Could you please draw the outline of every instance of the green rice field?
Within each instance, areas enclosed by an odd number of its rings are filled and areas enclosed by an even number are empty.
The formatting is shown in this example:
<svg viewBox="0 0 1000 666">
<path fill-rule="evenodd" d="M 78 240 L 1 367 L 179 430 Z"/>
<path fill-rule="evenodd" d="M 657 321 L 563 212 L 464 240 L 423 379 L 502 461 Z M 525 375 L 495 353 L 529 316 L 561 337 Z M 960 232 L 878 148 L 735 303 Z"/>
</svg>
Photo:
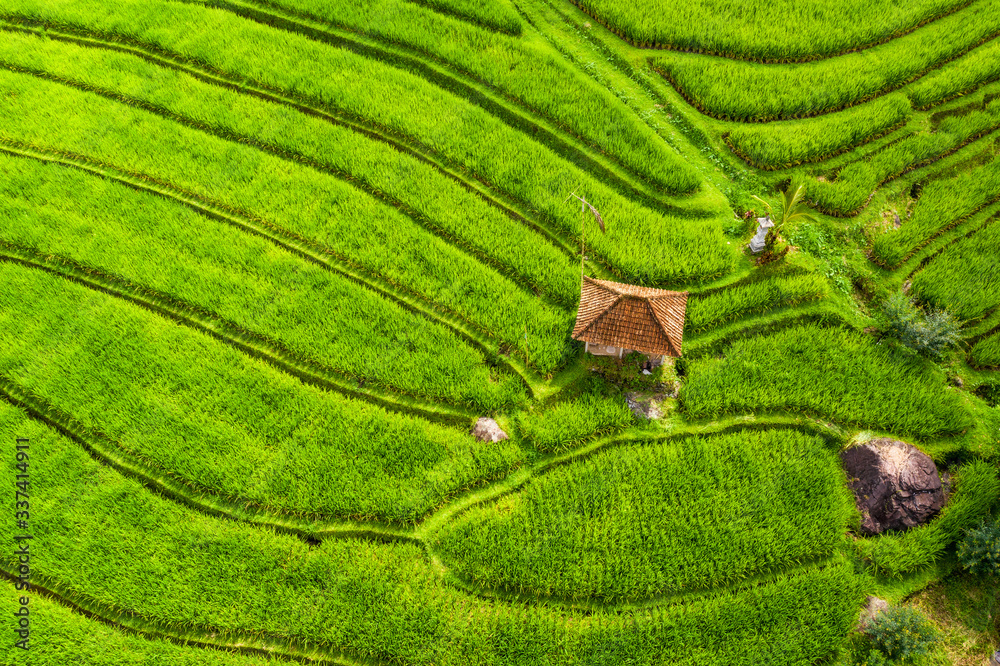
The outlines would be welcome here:
<svg viewBox="0 0 1000 666">
<path fill-rule="evenodd" d="M 512 665 L 850 666 L 858 615 L 868 594 L 900 602 L 956 572 L 955 543 L 1000 505 L 1000 0 L 742 2 L 701 0 L 8 0 L 0 4 L 0 438 L 3 442 L 0 664 L 43 666 L 151 664 Z M 688 293 L 681 357 L 660 367 L 588 354 L 573 332 L 584 276 Z M 874 436 L 901 439 L 929 454 L 948 479 L 949 501 L 927 525 L 866 537 L 839 453 Z M 916 351 L 893 336 L 884 305 L 900 292 L 922 317 L 952 317 L 954 341 L 939 355 Z M 767 212 L 780 226 L 762 255 L 747 248 Z M 800 187 L 806 215 L 782 221 L 782 194 Z M 986 655 L 965 647 L 926 665 L 985 663 Z M 473 430 L 480 417 L 492 418 L 507 437 L 484 442 Z"/>
</svg>

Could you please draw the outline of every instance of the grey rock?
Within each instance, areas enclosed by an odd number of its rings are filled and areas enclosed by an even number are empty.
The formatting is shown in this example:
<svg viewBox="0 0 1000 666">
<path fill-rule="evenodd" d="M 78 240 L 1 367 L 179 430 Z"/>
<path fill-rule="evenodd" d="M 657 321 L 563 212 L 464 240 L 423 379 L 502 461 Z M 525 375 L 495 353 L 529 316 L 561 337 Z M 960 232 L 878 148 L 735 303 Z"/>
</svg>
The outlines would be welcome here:
<svg viewBox="0 0 1000 666">
<path fill-rule="evenodd" d="M 503 431 L 494 419 L 485 417 L 480 417 L 477 421 L 472 432 L 473 436 L 480 441 L 487 442 L 495 442 L 509 439 L 507 433 Z"/>
<path fill-rule="evenodd" d="M 905 530 L 924 523 L 938 513 L 944 504 L 944 494 L 936 466 L 931 458 L 909 444 L 886 438 L 879 438 L 846 450 L 840 456 L 850 479 L 850 487 L 855 494 L 857 506 L 862 515 L 861 531 L 868 535 L 879 534 L 886 530 Z"/>
<path fill-rule="evenodd" d="M 859 630 L 864 631 L 868 624 L 880 613 L 888 609 L 888 602 L 880 598 L 873 596 L 867 596 L 866 603 L 860 614 L 858 625 Z"/>
<path fill-rule="evenodd" d="M 661 407 L 663 401 L 667 396 L 662 393 L 651 393 L 629 392 L 625 395 L 627 404 L 632 412 L 639 417 L 654 420 L 662 418 L 663 414 Z"/>
</svg>

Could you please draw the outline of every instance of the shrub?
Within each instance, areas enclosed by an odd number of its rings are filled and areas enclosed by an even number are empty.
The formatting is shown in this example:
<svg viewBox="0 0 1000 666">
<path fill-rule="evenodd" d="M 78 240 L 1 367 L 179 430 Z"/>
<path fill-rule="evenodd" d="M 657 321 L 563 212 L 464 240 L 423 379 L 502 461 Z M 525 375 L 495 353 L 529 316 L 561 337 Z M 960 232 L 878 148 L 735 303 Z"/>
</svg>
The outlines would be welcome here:
<svg viewBox="0 0 1000 666">
<path fill-rule="evenodd" d="M 969 530 L 958 548 L 958 558 L 964 568 L 971 573 L 983 575 L 1000 575 L 1000 523 L 993 521 L 987 522 L 983 521 L 977 529 Z"/>
<path fill-rule="evenodd" d="M 873 647 L 890 662 L 901 663 L 912 663 L 915 657 L 926 655 L 930 647 L 936 640 L 936 632 L 928 620 L 919 612 L 911 608 L 895 607 L 878 614 L 869 624 L 866 632 Z M 868 661 L 878 665 L 878 661 Z"/>
<path fill-rule="evenodd" d="M 924 313 L 909 298 L 897 291 L 887 299 L 879 318 L 880 327 L 884 334 L 897 340 L 904 346 L 922 355 L 938 359 L 946 349 L 958 343 L 961 337 L 959 324 L 947 310 L 934 310 Z"/>
<path fill-rule="evenodd" d="M 887 659 L 878 649 L 871 649 L 860 661 L 856 661 L 857 666 L 890 666 L 891 663 Z"/>
</svg>

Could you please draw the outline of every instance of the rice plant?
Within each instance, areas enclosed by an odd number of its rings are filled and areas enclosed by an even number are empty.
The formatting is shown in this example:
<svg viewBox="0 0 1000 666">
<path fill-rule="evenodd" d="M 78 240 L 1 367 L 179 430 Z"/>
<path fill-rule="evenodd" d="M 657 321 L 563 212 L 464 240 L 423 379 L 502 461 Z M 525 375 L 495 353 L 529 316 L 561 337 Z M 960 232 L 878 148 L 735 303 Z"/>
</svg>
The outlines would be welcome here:
<svg viewBox="0 0 1000 666">
<path fill-rule="evenodd" d="M 703 297 L 689 298 L 687 310 L 686 329 L 692 333 L 702 332 L 728 322 L 783 306 L 788 306 L 811 300 L 818 300 L 829 294 L 829 283 L 821 277 L 811 274 L 805 274 L 755 281 L 720 290 Z"/>
<path fill-rule="evenodd" d="M 396 414 L 310 386 L 209 337 L 140 308 L 51 275 L 5 262 L 0 264 L 0 328 L 0 375 L 115 442 L 125 454 L 164 470 L 191 486 L 193 493 L 207 492 L 267 509 L 298 514 L 356 517 L 399 523 L 413 522 L 451 493 L 480 479 L 500 476 L 523 459 L 522 453 L 514 444 L 481 444 L 463 431 Z"/>
<path fill-rule="evenodd" d="M 894 93 L 840 112 L 809 119 L 736 126 L 728 135 L 727 140 L 736 154 L 754 166 L 764 169 L 788 168 L 805 163 L 819 161 L 854 148 L 888 132 L 904 123 L 910 115 L 911 107 L 905 95 Z"/>
<path fill-rule="evenodd" d="M 479 30 L 471 30 L 397 0 L 339 0 L 336 4 L 318 0 L 271 0 L 267 3 L 255 3 L 269 13 L 274 9 L 290 11 L 298 16 L 318 19 L 333 26 L 343 26 L 395 45 L 406 45 L 450 65 L 490 87 L 502 91 L 507 99 L 517 102 L 523 109 L 542 116 L 589 144 L 614 157 L 631 171 L 675 193 L 688 193 L 698 188 L 698 177 L 692 168 L 655 136 L 651 129 L 620 105 L 611 93 L 566 65 L 556 49 L 541 41 L 520 39 Z"/>
<path fill-rule="evenodd" d="M 996 81 L 1000 76 L 1000 40 L 993 39 L 960 58 L 929 72 L 918 80 L 906 87 L 905 94 L 909 97 L 915 108 L 923 110 L 970 92 L 988 82 Z"/>
<path fill-rule="evenodd" d="M 691 0 L 674 3 L 667 14 L 655 0 L 572 0 L 578 5 L 621 36 L 640 46 L 666 48 L 688 52 L 709 52 L 732 58 L 772 61 L 806 59 L 848 51 L 897 37 L 922 24 L 966 5 L 960 0 L 923 0 L 901 7 L 887 0 L 872 2 L 853 0 L 832 4 L 818 0 L 744 3 L 737 0 L 716 1 L 708 5 Z"/>
<path fill-rule="evenodd" d="M 865 206 L 878 187 L 906 172 L 929 164 L 969 143 L 1000 129 L 1000 99 L 988 102 L 982 97 L 980 102 L 967 109 L 963 113 L 941 117 L 937 122 L 933 132 L 917 132 L 887 145 L 870 156 L 850 163 L 837 171 L 835 179 L 831 181 L 813 181 L 809 183 L 808 198 L 825 212 L 840 215 L 856 214 Z"/>
<path fill-rule="evenodd" d="M 949 246 L 913 278 L 911 288 L 917 296 L 939 308 L 946 308 L 959 318 L 965 320 L 980 320 L 1000 306 L 1000 224 L 994 221 L 980 231 Z M 999 177 L 992 187 L 1000 187 Z"/>
<path fill-rule="evenodd" d="M 776 571 L 791 563 L 827 555 L 834 549 L 854 510 L 852 499 L 844 487 L 835 455 L 818 439 L 795 431 L 743 432 L 706 438 L 694 437 L 605 452 L 571 467 L 557 468 L 496 505 L 472 511 L 446 530 L 434 547 L 462 578 L 486 588 L 525 592 L 562 599 L 596 599 L 619 602 L 739 582 L 759 574 Z"/>
<path fill-rule="evenodd" d="M 124 632 L 93 617 L 88 617 L 44 596 L 31 593 L 29 605 L 31 637 L 46 636 L 46 640 L 35 642 L 29 638 L 28 645 L 33 659 L 43 664 L 75 664 L 79 666 L 126 666 L 143 663 L 158 663 L 176 666 L 205 666 L 210 663 L 216 666 L 256 666 L 261 663 L 258 656 L 224 649 L 208 651 L 203 646 L 185 645 L 147 635 Z M 7 607 L 16 609 L 25 592 L 16 590 L 13 582 L 4 582 L 2 600 Z M 4 646 L 11 650 L 16 648 Z"/>
<path fill-rule="evenodd" d="M 912 215 L 901 227 L 876 236 L 872 244 L 872 251 L 876 259 L 885 266 L 896 267 L 937 234 L 967 218 L 983 207 L 1000 199 L 1000 160 L 994 160 L 986 164 L 963 172 L 952 178 L 937 178 L 924 185 L 920 198 L 914 207 Z M 983 237 L 980 253 L 986 252 L 980 261 L 990 265 L 990 245 L 995 236 L 987 232 Z M 964 308 L 965 314 L 984 314 L 971 303 Z M 987 275 L 980 293 L 984 295 L 990 292 L 990 276 Z M 994 103 L 1000 122 L 1000 100 Z M 976 246 L 966 243 L 961 246 L 970 250 Z M 981 305 L 987 309 L 991 305 L 987 299 Z M 952 283 L 953 289 L 960 286 Z M 925 279 L 921 284 L 928 285 Z"/>
<path fill-rule="evenodd" d="M 624 657 L 646 663 L 671 663 L 694 666 L 749 658 L 763 666 L 807 665 L 832 655 L 855 619 L 862 594 L 850 564 L 832 564 L 793 575 L 780 575 L 767 584 L 724 591 L 690 605 L 580 612 L 528 603 L 491 602 L 444 583 L 420 546 L 410 542 L 382 542 L 360 539 L 328 539 L 314 546 L 298 538 L 202 514 L 162 497 L 90 458 L 81 448 L 0 401 L 0 437 L 29 437 L 37 450 L 31 483 L 39 497 L 58 498 L 32 519 L 35 542 L 47 544 L 32 559 L 33 578 L 102 616 L 116 614 L 126 626 L 213 643 L 266 648 L 281 655 L 286 648 L 306 646 L 320 656 L 423 665 L 585 663 L 624 663 Z M 11 572 L 17 557 L 9 552 L 0 555 L 0 566 Z M 10 541 L 16 526 L 4 520 L 0 536 Z M 186 663 L 170 652 L 171 663 Z"/>
<path fill-rule="evenodd" d="M 616 157 L 632 171 L 677 194 L 693 192 L 700 184 L 696 172 L 656 137 L 652 130 L 618 103 L 613 95 L 561 62 L 557 51 L 543 42 L 522 40 L 477 28 L 414 4 L 389 0 L 341 0 L 334 4 L 301 0 L 250 5 L 262 23 L 275 12 L 308 14 L 348 28 L 347 34 L 364 32 L 388 43 L 391 52 L 399 42 L 428 53 L 430 64 L 422 68 L 424 76 L 442 73 L 437 61 L 448 62 L 461 73 L 469 73 L 488 87 L 499 89 L 505 97 L 522 100 L 515 110 L 494 109 L 510 123 L 532 125 L 524 110 L 550 116 L 549 127 L 566 129 L 587 144 Z M 442 95 L 442 88 L 462 88 L 462 82 L 445 73 L 435 83 L 403 69 L 415 70 L 414 66 L 392 67 L 386 54 L 361 57 L 342 47 L 343 41 L 335 35 L 332 46 L 246 21 L 232 12 L 232 3 L 216 3 L 225 10 L 210 8 L 201 3 L 147 2 L 136 0 L 88 0 L 68 6 L 24 0 L 6 4 L 0 15 L 28 16 L 133 39 L 171 50 L 182 44 L 186 57 L 269 84 L 278 76 L 295 82 L 285 89 L 341 105 L 360 115 L 376 114 L 378 123 L 396 129 L 399 119 L 423 125 L 430 133 L 403 131 L 426 140 L 433 147 L 467 135 L 459 126 L 446 133 L 434 131 L 440 116 L 424 117 L 427 107 L 396 99 L 403 94 Z M 498 148 L 497 136 L 480 145 Z M 306 32 L 323 24 L 307 20 Z M 348 97 L 342 87 L 348 85 L 355 89 Z M 332 84 L 341 91 L 323 90 Z M 200 38 L 193 41 L 186 37 L 194 33 Z M 401 78 L 412 83 L 397 85 Z"/>
<path fill-rule="evenodd" d="M 371 384 L 436 399 L 469 404 L 489 411 L 519 400 L 518 378 L 492 373 L 481 354 L 446 329 L 408 311 L 378 295 L 254 236 L 166 200 L 70 169 L 0 154 L 0 217 L 4 218 L 0 240 L 31 248 L 43 255 L 56 255 L 161 292 L 276 341 L 293 352 Z M 96 229 L 100 229 L 100 242 L 81 242 Z"/>
<path fill-rule="evenodd" d="M 293 35 L 276 42 L 273 32 L 215 11 L 222 23 L 216 26 L 219 35 L 234 31 L 239 48 L 211 42 L 193 45 L 182 28 L 184 21 L 204 21 L 199 13 L 171 16 L 179 25 L 165 33 L 158 29 L 151 49 L 178 49 L 183 57 L 278 90 L 317 107 L 334 108 L 415 140 L 523 203 L 564 238 L 578 239 L 580 223 L 572 208 L 563 205 L 567 183 L 577 183 L 611 223 L 607 237 L 592 237 L 587 247 L 624 279 L 652 284 L 722 276 L 732 268 L 735 258 L 726 246 L 717 219 L 686 219 L 657 212 L 624 196 L 541 144 L 485 112 L 476 105 L 402 70 Z M 273 128 L 257 119 L 229 114 L 225 103 L 213 104 L 214 124 L 223 119 L 234 140 L 270 140 L 281 146 L 283 133 L 295 131 L 302 139 L 290 147 L 302 153 L 300 146 L 307 146 L 306 155 L 322 151 L 324 159 L 333 158 L 301 128 L 302 116 L 285 110 L 278 116 L 284 120 Z M 100 29 L 132 34 L 135 25 L 85 13 L 83 6 L 61 7 L 71 14 L 65 18 L 85 23 L 104 21 Z M 168 87 L 162 92 L 170 108 L 188 118 L 202 113 L 185 96 Z M 422 183 L 403 172 L 395 184 L 383 184 L 402 169 L 389 173 L 380 186 L 392 193 Z M 369 171 L 358 171 L 360 177 L 369 178 L 372 148 L 354 159 L 344 171 L 355 174 L 354 160 L 362 159 Z M 274 47 L 260 50 L 247 46 L 263 42 Z M 70 93 L 52 91 L 53 101 Z M 86 68 L 75 68 L 74 76 L 85 76 Z M 60 59 L 46 61 L 46 66 L 58 67 Z M 203 39 L 214 33 L 207 29 L 198 33 Z M 476 243 L 474 234 L 465 234 L 466 242 Z M 448 216 L 455 218 L 455 208 L 445 207 Z M 302 126 L 315 129 L 319 120 Z M 122 111 L 101 111 L 114 117 Z M 305 67 L 311 76 L 297 74 Z M 220 99 L 230 101 L 233 95 L 223 95 Z M 288 170 L 286 165 L 275 170 L 280 173 Z M 143 75 L 132 79 L 141 85 Z M 432 195 L 424 188 L 421 197 Z"/>
<path fill-rule="evenodd" d="M 443 13 L 456 16 L 488 28 L 515 35 L 520 35 L 522 27 L 520 17 L 514 7 L 504 0 L 411 0 L 409 1 L 426 6 Z"/>
<path fill-rule="evenodd" d="M 687 379 L 680 396 L 682 407 L 695 418 L 711 418 L 728 413 L 782 411 L 800 411 L 847 423 L 862 425 L 898 433 L 929 437 L 960 433 L 972 425 L 972 418 L 959 393 L 946 387 L 944 372 L 929 362 L 885 345 L 879 345 L 873 337 L 847 329 L 812 326 L 797 326 L 762 336 L 737 340 L 724 349 L 724 359 L 701 359 L 689 363 Z"/>
<path fill-rule="evenodd" d="M 79 92 L 19 74 L 0 72 L 0 86 L 10 84 L 22 94 L 4 97 L 7 103 L 47 109 L 45 114 L 22 116 L 20 122 L 4 124 L 4 137 L 15 134 L 19 140 L 76 153 L 188 189 L 201 196 L 250 213 L 316 243 L 372 273 L 424 296 L 427 300 L 459 313 L 545 373 L 558 366 L 564 357 L 566 333 L 571 329 L 573 314 L 566 309 L 542 301 L 495 270 L 426 231 L 402 213 L 343 180 L 251 148 L 91 94 Z M 524 345 L 525 327 L 528 331 L 528 348 Z"/>
<path fill-rule="evenodd" d="M 633 416 L 625 402 L 620 396 L 613 397 L 594 394 L 585 394 L 578 398 L 559 403 L 552 408 L 536 412 L 522 412 L 518 418 L 518 427 L 524 441 L 543 451 L 556 452 L 568 449 L 588 438 L 620 430 L 633 423 Z"/>
<path fill-rule="evenodd" d="M 979 0 L 968 7 L 907 35 L 875 47 L 813 62 L 794 64 L 771 65 L 705 56 L 666 53 L 652 57 L 653 66 L 665 74 L 693 104 L 705 113 L 721 119 L 756 122 L 806 117 L 826 113 L 865 102 L 909 83 L 928 71 L 962 55 L 990 39 L 1000 31 L 1000 0 Z"/>
</svg>

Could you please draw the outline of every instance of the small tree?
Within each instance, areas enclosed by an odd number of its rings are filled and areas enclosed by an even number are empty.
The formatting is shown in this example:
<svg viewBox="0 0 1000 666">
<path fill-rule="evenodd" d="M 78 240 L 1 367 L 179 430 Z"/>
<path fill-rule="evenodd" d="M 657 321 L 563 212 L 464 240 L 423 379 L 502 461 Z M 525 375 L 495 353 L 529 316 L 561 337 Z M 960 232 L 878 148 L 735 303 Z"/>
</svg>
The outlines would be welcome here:
<svg viewBox="0 0 1000 666">
<path fill-rule="evenodd" d="M 756 195 L 751 195 L 763 204 L 775 225 L 772 231 L 780 232 L 786 223 L 797 220 L 816 222 L 815 217 L 807 211 L 803 198 L 805 194 L 805 185 L 801 184 L 795 188 L 790 184 L 783 194 L 780 216 L 775 215 L 770 204 Z"/>
<path fill-rule="evenodd" d="M 971 573 L 979 575 L 990 575 L 1000 577 L 1000 523 L 992 521 L 981 523 L 979 527 L 968 531 L 958 547 L 958 558 L 964 568 Z"/>
<path fill-rule="evenodd" d="M 920 613 L 912 608 L 902 607 L 893 607 L 878 614 L 873 620 L 869 622 L 865 631 L 870 641 L 873 651 L 878 651 L 889 663 L 906 664 L 912 663 L 916 657 L 928 654 L 930 648 L 937 639 L 935 630 L 927 619 Z M 878 664 L 877 659 L 873 660 L 870 653 L 866 661 L 870 664 Z"/>
<path fill-rule="evenodd" d="M 915 305 L 913 301 L 900 292 L 895 292 L 886 300 L 879 317 L 880 327 L 884 334 L 896 339 L 905 346 L 923 355 L 938 359 L 946 349 L 958 343 L 961 337 L 959 324 L 947 310 L 933 310 L 926 314 Z"/>
</svg>

